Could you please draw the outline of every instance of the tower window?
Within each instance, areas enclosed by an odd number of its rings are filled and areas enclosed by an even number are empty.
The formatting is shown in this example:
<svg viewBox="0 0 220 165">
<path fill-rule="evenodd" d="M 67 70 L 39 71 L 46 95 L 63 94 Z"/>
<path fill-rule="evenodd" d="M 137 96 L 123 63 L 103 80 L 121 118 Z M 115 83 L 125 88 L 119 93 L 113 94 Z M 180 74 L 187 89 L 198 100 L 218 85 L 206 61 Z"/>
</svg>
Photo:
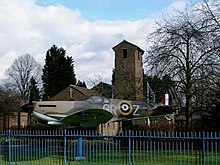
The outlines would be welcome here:
<svg viewBox="0 0 220 165">
<path fill-rule="evenodd" d="M 123 49 L 123 58 L 127 58 L 127 49 Z"/>
</svg>

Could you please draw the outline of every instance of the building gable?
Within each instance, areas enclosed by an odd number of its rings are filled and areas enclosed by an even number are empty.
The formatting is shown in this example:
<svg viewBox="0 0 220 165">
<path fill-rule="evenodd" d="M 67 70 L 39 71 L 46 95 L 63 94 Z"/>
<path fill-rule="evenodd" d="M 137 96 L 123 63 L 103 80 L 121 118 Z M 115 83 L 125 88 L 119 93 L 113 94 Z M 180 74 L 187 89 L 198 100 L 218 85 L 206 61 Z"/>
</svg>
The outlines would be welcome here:
<svg viewBox="0 0 220 165">
<path fill-rule="evenodd" d="M 71 85 L 69 86 L 65 89 L 56 95 L 52 98 L 51 99 L 51 100 L 56 101 L 82 101 L 87 99 L 92 96 L 97 96 L 97 95 L 99 96 L 100 95 L 97 91 L 74 85 Z"/>
<path fill-rule="evenodd" d="M 143 50 L 139 47 L 136 45 L 125 40 L 124 40 L 112 48 L 115 52 L 118 48 L 119 48 L 127 46 L 131 47 L 139 51 L 143 54 L 144 54 L 144 50 Z"/>
</svg>

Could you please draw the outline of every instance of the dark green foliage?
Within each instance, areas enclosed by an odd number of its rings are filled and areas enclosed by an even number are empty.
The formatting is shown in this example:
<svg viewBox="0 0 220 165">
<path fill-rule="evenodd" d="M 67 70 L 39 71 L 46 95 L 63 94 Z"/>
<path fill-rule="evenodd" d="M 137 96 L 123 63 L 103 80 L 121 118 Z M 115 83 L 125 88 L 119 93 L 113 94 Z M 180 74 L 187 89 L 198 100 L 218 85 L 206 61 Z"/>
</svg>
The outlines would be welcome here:
<svg viewBox="0 0 220 165">
<path fill-rule="evenodd" d="M 209 111 L 209 112 L 202 115 L 201 116 L 200 124 L 197 129 L 199 130 L 214 131 L 220 131 L 220 92 L 218 89 L 215 94 L 216 100 L 214 100 L 208 105 L 210 105 L 209 108 L 205 108 L 210 110 Z"/>
<path fill-rule="evenodd" d="M 71 84 L 74 85 L 76 84 L 76 80 L 74 70 L 74 66 L 72 57 L 65 57 L 66 52 L 63 48 L 59 48 L 55 45 L 53 45 L 46 53 L 45 65 L 44 65 L 42 78 L 44 91 L 43 100 L 47 100 L 54 96 L 61 91 Z"/>
<path fill-rule="evenodd" d="M 168 75 L 165 75 L 162 79 L 156 76 L 150 76 L 144 75 L 144 86 L 143 84 L 144 90 L 144 95 L 146 99 L 147 97 L 147 82 L 152 89 L 155 94 L 156 98 L 156 103 L 157 103 L 161 102 L 163 97 L 166 94 L 164 93 L 168 93 L 168 92 L 174 85 L 174 83 Z M 152 101 L 152 99 L 153 98 L 149 97 L 150 101 Z"/>
<path fill-rule="evenodd" d="M 39 101 L 41 97 L 40 96 L 40 92 L 37 86 L 37 83 L 33 77 L 32 77 L 30 81 L 30 89 L 32 93 L 32 100 L 35 101 Z"/>
<path fill-rule="evenodd" d="M 79 79 L 76 85 L 77 86 L 87 88 L 86 83 L 83 81 L 82 83 Z"/>
</svg>

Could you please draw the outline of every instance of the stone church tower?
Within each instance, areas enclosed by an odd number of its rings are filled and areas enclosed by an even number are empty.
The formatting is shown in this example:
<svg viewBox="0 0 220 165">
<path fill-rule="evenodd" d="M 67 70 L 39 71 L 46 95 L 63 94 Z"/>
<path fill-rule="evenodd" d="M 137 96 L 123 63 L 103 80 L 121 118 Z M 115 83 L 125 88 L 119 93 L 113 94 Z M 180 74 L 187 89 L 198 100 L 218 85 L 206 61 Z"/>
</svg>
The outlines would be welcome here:
<svg viewBox="0 0 220 165">
<path fill-rule="evenodd" d="M 112 48 L 115 53 L 115 98 L 121 99 L 138 100 L 143 100 L 143 68 L 142 57 L 144 53 L 144 51 L 137 46 L 125 40 L 124 40 Z"/>
</svg>

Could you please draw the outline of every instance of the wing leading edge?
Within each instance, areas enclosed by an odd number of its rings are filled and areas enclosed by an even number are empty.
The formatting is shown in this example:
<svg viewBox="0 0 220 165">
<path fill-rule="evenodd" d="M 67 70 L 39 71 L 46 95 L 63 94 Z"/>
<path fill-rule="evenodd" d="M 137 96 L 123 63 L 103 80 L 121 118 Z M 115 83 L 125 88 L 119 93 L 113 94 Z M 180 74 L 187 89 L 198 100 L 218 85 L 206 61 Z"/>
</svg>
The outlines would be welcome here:
<svg viewBox="0 0 220 165">
<path fill-rule="evenodd" d="M 103 123 L 105 123 L 112 119 L 113 116 L 112 113 L 106 110 L 102 109 L 88 109 L 84 110 L 81 110 L 79 111 L 69 115 L 61 119 L 56 119 L 47 115 L 45 115 L 35 112 L 33 112 L 33 115 L 37 118 L 44 121 L 47 121 L 48 124 L 53 125 L 63 125 L 68 124 L 73 125 L 79 127 L 95 127 Z M 55 116 L 59 117 L 59 113 Z"/>
</svg>

